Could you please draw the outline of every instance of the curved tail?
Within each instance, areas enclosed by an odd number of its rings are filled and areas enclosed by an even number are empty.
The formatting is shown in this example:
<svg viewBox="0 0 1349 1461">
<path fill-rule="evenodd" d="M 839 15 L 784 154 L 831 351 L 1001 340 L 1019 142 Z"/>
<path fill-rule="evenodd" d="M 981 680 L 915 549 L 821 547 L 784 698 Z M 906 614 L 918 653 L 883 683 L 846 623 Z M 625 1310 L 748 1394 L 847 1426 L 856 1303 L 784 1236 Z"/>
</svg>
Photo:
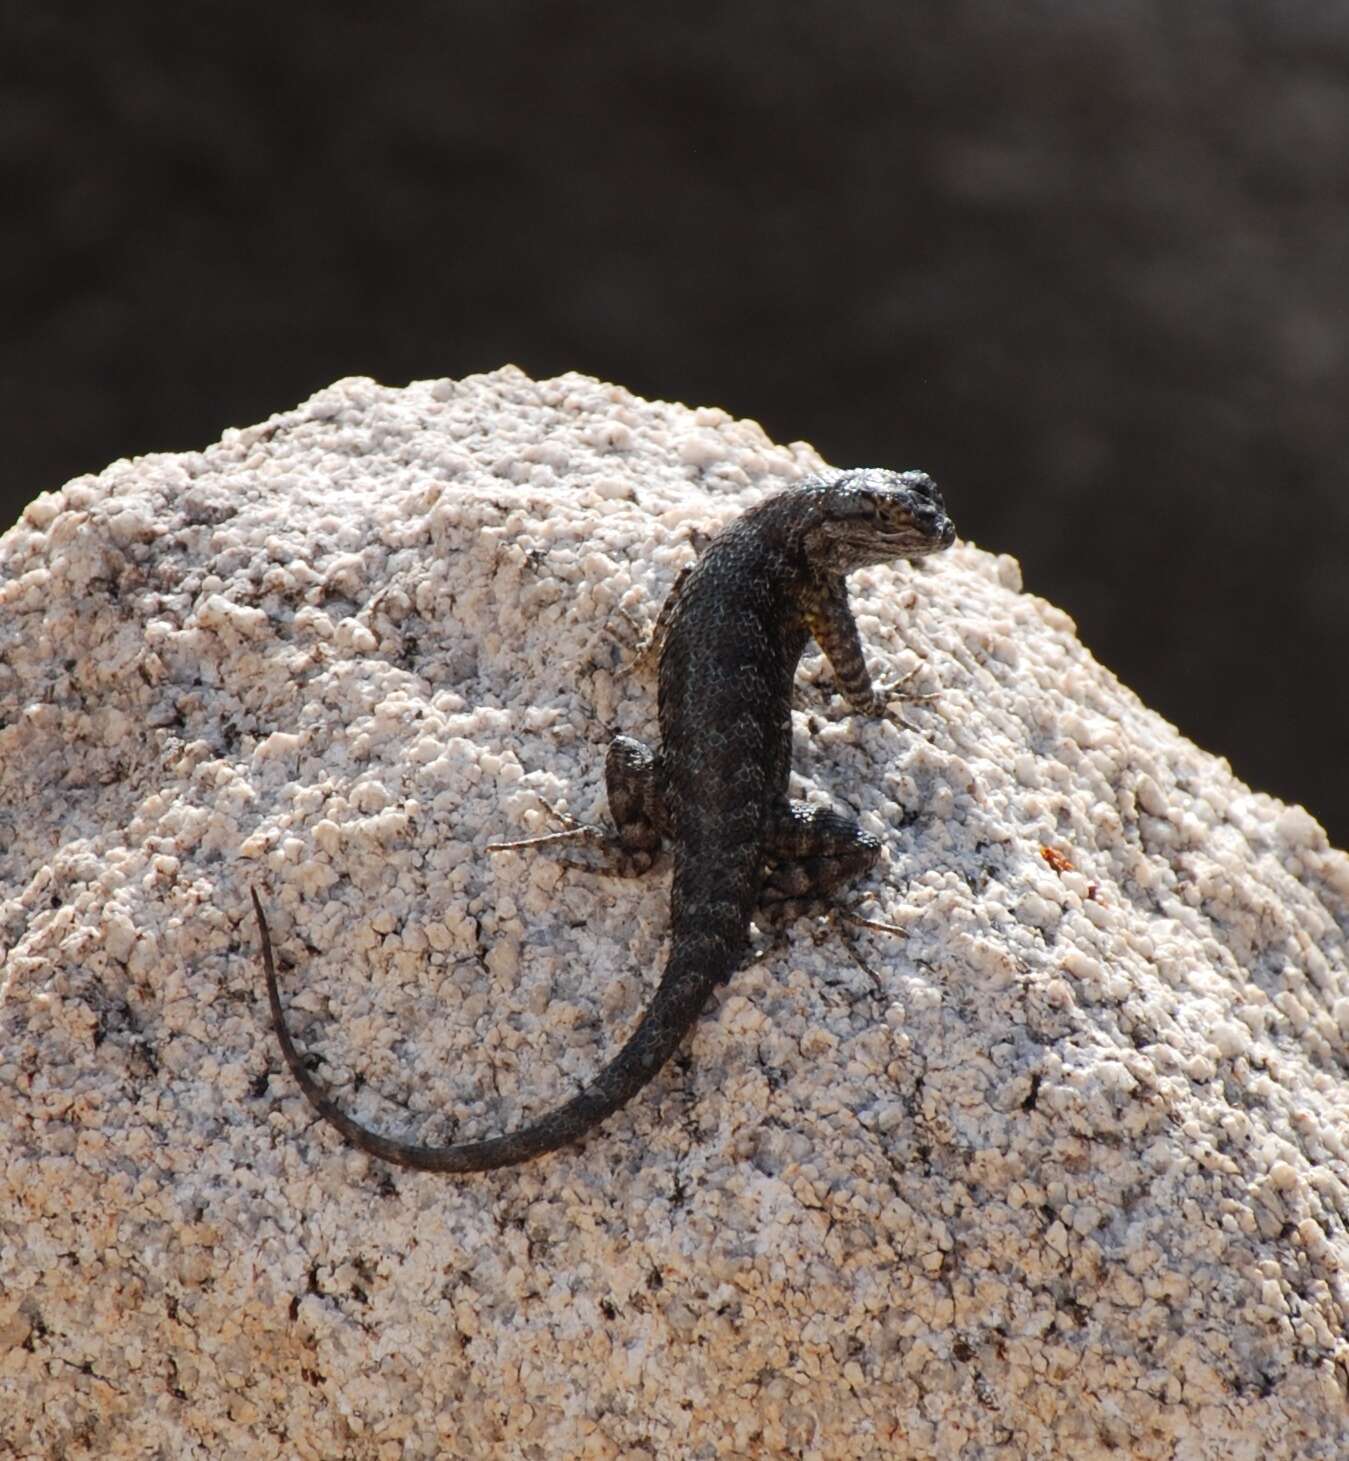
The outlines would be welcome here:
<svg viewBox="0 0 1349 1461">
<path fill-rule="evenodd" d="M 301 1090 L 320 1115 L 359 1148 L 394 1164 L 428 1171 L 462 1173 L 488 1170 L 522 1162 L 576 1141 L 629 1100 L 658 1073 L 697 1018 L 715 986 L 730 974 L 731 969 L 672 956 L 657 989 L 630 1038 L 614 1058 L 575 1096 L 523 1128 L 496 1137 L 437 1147 L 403 1142 L 380 1135 L 352 1119 L 336 1105 L 306 1067 L 288 1031 L 280 1002 L 269 930 L 256 890 L 250 890 L 258 926 L 272 1019 L 282 1053 Z"/>
</svg>

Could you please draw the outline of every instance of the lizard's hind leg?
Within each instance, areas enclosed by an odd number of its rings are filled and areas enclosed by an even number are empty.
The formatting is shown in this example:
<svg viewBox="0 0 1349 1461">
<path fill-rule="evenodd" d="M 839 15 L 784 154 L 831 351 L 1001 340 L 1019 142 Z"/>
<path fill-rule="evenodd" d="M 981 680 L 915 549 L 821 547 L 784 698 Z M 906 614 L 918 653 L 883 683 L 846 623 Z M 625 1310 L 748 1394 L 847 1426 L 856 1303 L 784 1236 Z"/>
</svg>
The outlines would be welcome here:
<svg viewBox="0 0 1349 1461">
<path fill-rule="evenodd" d="M 766 862 L 761 901 L 771 909 L 774 904 L 786 905 L 777 911 L 789 918 L 819 906 L 837 887 L 864 874 L 878 861 L 882 843 L 848 815 L 823 807 L 785 799 L 772 808 L 764 839 Z"/>
<path fill-rule="evenodd" d="M 599 870 L 619 876 L 640 876 L 652 867 L 661 850 L 663 836 L 668 833 L 668 824 L 659 789 L 658 754 L 633 737 L 618 735 L 610 743 L 606 756 L 605 772 L 608 807 L 614 825 L 603 841 L 610 863 Z"/>
<path fill-rule="evenodd" d="M 612 876 L 638 877 L 650 870 L 660 852 L 666 821 L 658 792 L 656 754 L 632 737 L 618 736 L 611 741 L 606 758 L 606 791 L 613 827 L 582 822 L 552 807 L 550 813 L 565 825 L 562 830 L 526 838 L 487 844 L 487 852 L 498 852 L 582 839 L 601 849 L 603 860 L 591 863 L 569 858 L 556 859 L 561 866 Z"/>
<path fill-rule="evenodd" d="M 882 981 L 860 955 L 846 924 L 904 937 L 907 929 L 863 917 L 840 903 L 834 895 L 842 885 L 868 872 L 878 859 L 882 848 L 879 840 L 862 829 L 854 819 L 831 809 L 785 800 L 774 810 L 765 836 L 767 863 L 760 899 L 761 920 L 780 934 L 789 920 L 823 912 L 839 934 L 851 957 L 879 989 Z"/>
</svg>

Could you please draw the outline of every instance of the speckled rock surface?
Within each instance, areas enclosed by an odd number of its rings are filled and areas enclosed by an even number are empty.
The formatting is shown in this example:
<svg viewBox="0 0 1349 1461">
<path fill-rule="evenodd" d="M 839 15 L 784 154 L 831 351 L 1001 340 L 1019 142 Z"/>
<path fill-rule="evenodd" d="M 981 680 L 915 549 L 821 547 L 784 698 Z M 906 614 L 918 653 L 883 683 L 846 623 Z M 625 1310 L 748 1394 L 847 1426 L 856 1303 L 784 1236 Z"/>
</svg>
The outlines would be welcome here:
<svg viewBox="0 0 1349 1461">
<path fill-rule="evenodd" d="M 383 1168 L 315 1120 L 283 1068 L 266 1019 L 246 889 L 265 891 L 296 1032 L 348 1109 L 382 1129 L 433 1142 L 498 1130 L 564 1096 L 618 1045 L 664 960 L 665 884 L 563 874 L 544 854 L 484 856 L 484 842 L 540 828 L 544 801 L 598 815 L 608 733 L 653 734 L 654 684 L 618 673 L 682 563 L 740 508 L 819 464 L 721 412 L 648 402 L 578 375 L 537 384 L 511 369 L 395 390 L 351 379 L 202 453 L 124 461 L 36 502 L 0 545 L 0 1450 L 24 1456 L 1333 1458 L 1349 1450 L 1349 971 L 1349 863 L 1306 813 L 1252 792 L 1141 704 L 1081 648 L 1065 615 L 1021 591 L 1015 563 L 962 544 L 924 568 L 886 567 L 852 577 L 859 622 L 878 675 L 912 668 L 941 698 L 907 710 L 917 732 L 851 715 L 810 658 L 795 723 L 798 793 L 848 803 L 888 848 L 863 907 L 909 929 L 907 940 L 804 922 L 728 985 L 678 1061 L 583 1145 L 519 1169 L 459 1180 Z"/>
</svg>

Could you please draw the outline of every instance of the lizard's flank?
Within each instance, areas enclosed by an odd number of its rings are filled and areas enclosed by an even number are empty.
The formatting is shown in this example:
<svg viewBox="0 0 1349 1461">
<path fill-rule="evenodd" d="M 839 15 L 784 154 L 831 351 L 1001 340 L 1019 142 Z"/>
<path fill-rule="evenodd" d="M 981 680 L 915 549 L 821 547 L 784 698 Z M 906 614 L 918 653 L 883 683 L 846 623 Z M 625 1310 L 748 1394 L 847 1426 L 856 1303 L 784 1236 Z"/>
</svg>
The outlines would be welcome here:
<svg viewBox="0 0 1349 1461">
<path fill-rule="evenodd" d="M 658 656 L 660 747 L 654 751 L 624 735 L 611 742 L 605 764 L 611 829 L 574 824 L 568 831 L 492 846 L 493 851 L 583 837 L 607 850 L 610 870 L 628 875 L 648 870 L 666 840 L 673 848 L 670 955 L 661 980 L 626 1044 L 575 1096 L 516 1132 L 437 1148 L 399 1141 L 369 1130 L 342 1111 L 309 1072 L 287 1029 L 279 996 L 269 929 L 256 891 L 253 895 L 273 1024 L 285 1059 L 305 1096 L 323 1117 L 359 1148 L 393 1163 L 431 1171 L 472 1172 L 516 1164 L 576 1141 L 629 1100 L 661 1070 L 720 984 L 729 979 L 748 951 L 750 923 L 756 907 L 826 894 L 871 867 L 881 850 L 877 840 L 840 812 L 789 800 L 792 683 L 802 652 L 812 635 L 828 659 L 842 693 L 857 712 L 881 716 L 901 685 L 874 687 L 846 592 L 846 574 L 865 565 L 923 557 L 950 546 L 956 534 L 936 485 L 924 473 L 870 469 L 831 473 L 766 499 L 734 522 L 676 582 L 657 620 L 648 651 Z"/>
</svg>

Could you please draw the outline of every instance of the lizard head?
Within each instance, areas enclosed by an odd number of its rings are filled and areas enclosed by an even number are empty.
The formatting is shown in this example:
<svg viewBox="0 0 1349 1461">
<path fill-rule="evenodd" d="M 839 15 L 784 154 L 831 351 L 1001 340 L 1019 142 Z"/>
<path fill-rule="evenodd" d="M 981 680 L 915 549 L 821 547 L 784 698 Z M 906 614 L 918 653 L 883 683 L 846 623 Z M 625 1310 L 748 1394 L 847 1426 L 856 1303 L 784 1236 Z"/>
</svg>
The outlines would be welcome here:
<svg viewBox="0 0 1349 1461">
<path fill-rule="evenodd" d="M 824 486 L 820 498 L 821 514 L 816 528 L 820 555 L 834 571 L 845 573 L 860 567 L 901 558 L 916 559 L 949 547 L 956 537 L 954 525 L 946 513 L 941 493 L 931 478 L 921 471 L 897 472 L 879 468 L 863 468 L 843 472 Z"/>
</svg>

